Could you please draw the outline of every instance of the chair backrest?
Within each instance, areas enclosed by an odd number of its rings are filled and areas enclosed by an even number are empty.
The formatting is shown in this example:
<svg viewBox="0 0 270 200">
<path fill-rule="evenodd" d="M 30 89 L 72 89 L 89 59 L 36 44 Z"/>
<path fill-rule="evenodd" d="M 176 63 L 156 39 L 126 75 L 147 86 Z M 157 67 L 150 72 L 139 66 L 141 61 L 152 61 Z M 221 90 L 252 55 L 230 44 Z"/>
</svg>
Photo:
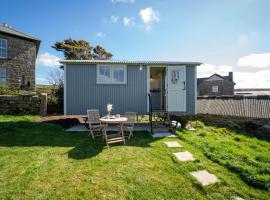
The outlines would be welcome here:
<svg viewBox="0 0 270 200">
<path fill-rule="evenodd" d="M 91 109 L 87 110 L 88 119 L 89 123 L 100 122 L 100 117 L 99 110 L 97 109 Z"/>
<path fill-rule="evenodd" d="M 127 118 L 127 122 L 126 120 L 125 124 L 135 125 L 134 124 L 136 120 L 136 112 L 127 112 L 126 111 L 125 116 Z"/>
</svg>

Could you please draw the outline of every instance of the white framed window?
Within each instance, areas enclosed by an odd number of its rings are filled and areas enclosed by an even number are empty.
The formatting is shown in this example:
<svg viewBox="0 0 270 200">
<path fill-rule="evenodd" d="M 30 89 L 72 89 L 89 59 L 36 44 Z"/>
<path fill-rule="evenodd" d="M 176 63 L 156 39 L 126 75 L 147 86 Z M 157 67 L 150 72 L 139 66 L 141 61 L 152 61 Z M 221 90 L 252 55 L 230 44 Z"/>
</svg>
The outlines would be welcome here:
<svg viewBox="0 0 270 200">
<path fill-rule="evenodd" d="M 212 86 L 212 93 L 218 93 L 219 91 L 219 90 L 218 86 Z"/>
<path fill-rule="evenodd" d="M 5 85 L 6 83 L 6 68 L 2 67 L 0 67 L 0 85 Z"/>
<path fill-rule="evenodd" d="M 127 82 L 127 66 L 125 65 L 97 65 L 97 84 L 126 84 Z"/>
<path fill-rule="evenodd" d="M 7 40 L 5 39 L 0 38 L 0 58 L 7 58 Z"/>
</svg>

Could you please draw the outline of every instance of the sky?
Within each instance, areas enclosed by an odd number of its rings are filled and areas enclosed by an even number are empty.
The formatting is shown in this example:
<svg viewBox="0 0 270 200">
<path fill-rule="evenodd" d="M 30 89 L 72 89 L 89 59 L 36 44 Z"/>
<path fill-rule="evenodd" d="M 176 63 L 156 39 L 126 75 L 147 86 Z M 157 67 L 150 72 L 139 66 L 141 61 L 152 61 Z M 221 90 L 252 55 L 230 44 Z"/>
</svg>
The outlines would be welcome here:
<svg viewBox="0 0 270 200">
<path fill-rule="evenodd" d="M 113 60 L 152 60 L 175 61 L 196 61 L 205 63 L 198 67 L 198 77 L 211 76 L 214 72 L 223 75 L 227 75 L 229 71 L 234 71 L 235 88 L 270 88 L 270 0 L 264 0 L 186 0 L 54 0 L 39 1 L 33 0 L 22 1 L 18 0 L 1 0 L 0 23 L 7 23 L 15 29 L 36 37 L 42 40 L 37 59 L 36 72 L 36 80 L 38 84 L 48 84 L 48 72 L 59 67 L 58 59 L 63 59 L 63 54 L 51 48 L 54 43 L 68 38 L 77 39 L 83 39 L 89 41 L 92 46 L 101 45 L 113 54 Z"/>
</svg>

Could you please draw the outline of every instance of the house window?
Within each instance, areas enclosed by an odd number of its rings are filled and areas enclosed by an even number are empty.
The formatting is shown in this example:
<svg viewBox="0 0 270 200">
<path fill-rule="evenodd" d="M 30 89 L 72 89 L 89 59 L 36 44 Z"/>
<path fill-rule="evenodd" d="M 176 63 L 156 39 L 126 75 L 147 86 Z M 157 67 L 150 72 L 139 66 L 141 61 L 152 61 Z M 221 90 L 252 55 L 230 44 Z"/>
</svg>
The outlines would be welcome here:
<svg viewBox="0 0 270 200">
<path fill-rule="evenodd" d="M 126 84 L 126 83 L 127 77 L 126 79 L 127 74 L 127 70 L 126 65 L 98 65 L 97 68 L 97 84 Z"/>
<path fill-rule="evenodd" d="M 5 85 L 6 83 L 6 68 L 2 67 L 0 67 L 0 85 Z"/>
<path fill-rule="evenodd" d="M 7 58 L 7 40 L 5 39 L 0 38 L 0 58 Z"/>
<path fill-rule="evenodd" d="M 219 91 L 218 90 L 218 86 L 212 86 L 212 93 L 218 93 Z"/>
</svg>

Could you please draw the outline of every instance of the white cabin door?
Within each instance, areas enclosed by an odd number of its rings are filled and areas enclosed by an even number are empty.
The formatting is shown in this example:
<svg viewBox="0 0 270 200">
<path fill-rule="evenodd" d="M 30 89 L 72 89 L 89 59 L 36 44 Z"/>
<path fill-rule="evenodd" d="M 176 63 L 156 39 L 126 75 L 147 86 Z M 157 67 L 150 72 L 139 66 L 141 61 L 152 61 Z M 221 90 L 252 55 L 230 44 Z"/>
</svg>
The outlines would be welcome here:
<svg viewBox="0 0 270 200">
<path fill-rule="evenodd" d="M 169 112 L 186 112 L 186 66 L 168 66 L 167 69 L 167 75 L 166 73 L 167 78 L 166 83 L 167 81 L 167 108 Z"/>
</svg>

